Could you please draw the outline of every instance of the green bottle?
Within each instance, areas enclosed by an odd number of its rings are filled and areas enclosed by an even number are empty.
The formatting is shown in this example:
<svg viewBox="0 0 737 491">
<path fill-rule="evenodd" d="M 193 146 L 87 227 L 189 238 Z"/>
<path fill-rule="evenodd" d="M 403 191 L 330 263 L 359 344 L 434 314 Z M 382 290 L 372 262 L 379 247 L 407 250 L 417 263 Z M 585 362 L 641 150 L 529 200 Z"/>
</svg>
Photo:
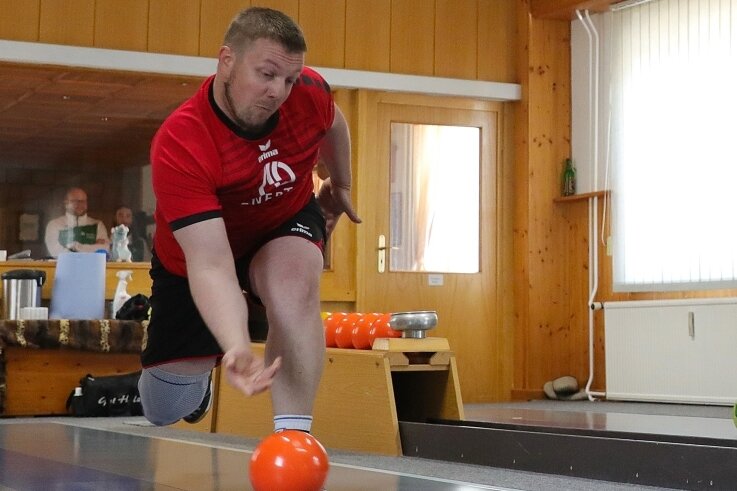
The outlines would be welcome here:
<svg viewBox="0 0 737 491">
<path fill-rule="evenodd" d="M 576 170 L 573 164 L 572 159 L 568 158 L 565 161 L 565 167 L 562 176 L 562 196 L 570 196 L 576 194 Z"/>
</svg>

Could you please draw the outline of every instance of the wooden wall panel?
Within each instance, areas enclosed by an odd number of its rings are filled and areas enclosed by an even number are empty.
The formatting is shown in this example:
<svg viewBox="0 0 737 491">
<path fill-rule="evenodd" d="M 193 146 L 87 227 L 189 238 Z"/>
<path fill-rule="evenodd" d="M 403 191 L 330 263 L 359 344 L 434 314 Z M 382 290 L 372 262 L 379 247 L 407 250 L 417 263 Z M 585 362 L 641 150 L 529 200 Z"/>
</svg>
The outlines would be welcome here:
<svg viewBox="0 0 737 491">
<path fill-rule="evenodd" d="M 515 58 L 511 54 L 516 52 L 518 40 L 516 38 L 514 1 L 479 0 L 478 8 L 479 8 L 478 18 L 477 79 L 482 80 L 511 83 L 517 83 L 519 79 L 516 71 Z"/>
<path fill-rule="evenodd" d="M 515 22 L 518 40 L 515 63 L 521 86 L 521 100 L 514 104 L 514 137 L 515 163 L 514 167 L 513 244 L 513 275 L 511 284 L 515 324 L 513 398 L 515 389 L 521 390 L 527 387 L 527 367 L 530 362 L 526 348 L 530 334 L 528 327 L 529 323 L 529 302 L 528 291 L 530 283 L 530 274 L 528 264 L 530 246 L 528 234 L 529 208 L 529 157 L 530 151 L 528 143 L 529 137 L 530 103 L 531 96 L 529 88 L 530 70 L 529 40 L 530 26 L 529 9 L 523 0 L 515 0 Z"/>
<path fill-rule="evenodd" d="M 257 6 L 270 8 L 281 11 L 288 15 L 294 20 L 298 20 L 300 9 L 300 0 L 252 0 L 252 5 Z"/>
<path fill-rule="evenodd" d="M 238 12 L 251 6 L 251 0 L 202 0 L 200 26 L 199 55 L 205 57 L 217 57 L 220 48 L 222 44 L 225 33 L 232 20 Z"/>
<path fill-rule="evenodd" d="M 585 310 L 586 298 L 570 299 L 580 291 L 566 281 L 571 275 L 579 276 L 581 271 L 572 266 L 568 252 L 577 237 L 572 237 L 563 210 L 555 207 L 552 200 L 560 194 L 558 183 L 562 161 L 570 152 L 570 93 L 569 22 L 530 19 L 523 4 L 518 17 L 518 30 L 526 33 L 527 49 L 520 47 L 524 67 L 520 67 L 524 90 L 518 132 L 516 140 L 522 153 L 518 155 L 517 220 L 515 224 L 515 301 L 519 322 L 516 342 L 515 385 L 526 390 L 540 390 L 546 381 L 568 374 L 580 375 L 580 348 L 580 317 L 571 318 L 571 304 L 580 301 L 580 307 Z"/>
<path fill-rule="evenodd" d="M 185 2 L 178 0 L 150 0 L 148 35 L 148 51 L 163 53 L 195 56 L 199 54 L 200 18 L 200 0 L 192 0 Z"/>
<path fill-rule="evenodd" d="M 476 80 L 477 76 L 478 15 L 477 0 L 436 0 L 435 41 L 435 51 L 434 72 L 436 76 Z"/>
<path fill-rule="evenodd" d="M 515 0 L 377 0 L 370 2 L 359 0 L 187 0 L 129 0 L 125 15 L 120 15 L 120 1 L 113 0 L 0 0 L 0 5 L 11 15 L 0 17 L 0 39 L 25 40 L 62 44 L 212 57 L 216 56 L 226 27 L 236 12 L 251 5 L 273 8 L 283 11 L 299 22 L 305 32 L 308 43 L 307 63 L 318 66 L 423 75 L 433 75 L 516 83 L 513 20 Z"/>
<path fill-rule="evenodd" d="M 570 373 L 570 352 L 568 343 L 571 329 L 568 314 L 567 304 L 570 293 L 565 282 L 567 233 L 562 215 L 553 205 L 553 199 L 561 193 L 558 185 L 562 161 L 570 154 L 570 61 L 562 55 L 569 52 L 568 44 L 570 25 L 567 21 L 542 21 L 533 19 L 530 36 L 530 93 L 535 95 L 530 100 L 531 117 L 529 123 L 529 220 L 528 224 L 530 289 L 529 293 L 529 328 L 531 335 L 527 346 L 528 356 L 537 363 L 529 368 L 528 387 L 542 387 L 544 382 Z"/>
<path fill-rule="evenodd" d="M 35 42 L 39 40 L 39 22 L 40 0 L 0 0 L 0 35 L 0 39 Z"/>
<path fill-rule="evenodd" d="M 43 43 L 64 44 L 78 46 L 92 46 L 94 37 L 93 27 L 94 23 L 94 0 L 41 0 L 40 9 L 39 41 Z"/>
<path fill-rule="evenodd" d="M 125 13 L 121 16 L 121 6 L 119 0 L 96 0 L 95 5 L 94 40 L 94 47 L 138 51 L 146 51 L 148 44 L 148 28 L 149 0 L 128 0 L 125 5 Z"/>
<path fill-rule="evenodd" d="M 346 0 L 346 23 L 345 68 L 352 69 L 386 72 L 390 71 L 390 34 L 391 0 L 374 0 L 370 2 L 363 0 Z"/>
<path fill-rule="evenodd" d="M 391 41 L 390 70 L 394 73 L 402 73 L 420 75 L 433 75 L 435 50 L 434 46 L 435 18 L 434 0 L 392 0 L 391 9 Z"/>
<path fill-rule="evenodd" d="M 308 49 L 306 56 L 307 65 L 339 68 L 343 68 L 345 61 L 345 25 L 346 0 L 301 0 L 299 14 L 299 22 L 304 32 L 307 41 Z"/>
<path fill-rule="evenodd" d="M 559 274 L 560 290 L 566 294 L 562 307 L 566 321 L 565 329 L 560 333 L 559 347 L 565 355 L 558 358 L 551 366 L 547 381 L 562 375 L 573 375 L 583 386 L 589 375 L 589 353 L 588 349 L 589 339 L 589 314 L 588 301 L 590 293 L 589 272 L 588 201 L 584 199 L 578 201 L 558 202 L 553 205 L 553 212 L 560 215 L 563 221 L 561 228 L 564 234 L 557 245 L 552 244 L 556 253 L 561 255 L 562 268 Z M 599 329 L 595 346 L 595 360 L 597 364 L 594 370 L 596 377 L 592 386 L 593 390 L 602 390 L 604 385 L 603 333 Z M 532 378 L 532 389 L 540 390 L 539 379 Z M 535 367 L 532 372 L 542 372 L 540 378 L 546 373 L 542 367 Z"/>
</svg>

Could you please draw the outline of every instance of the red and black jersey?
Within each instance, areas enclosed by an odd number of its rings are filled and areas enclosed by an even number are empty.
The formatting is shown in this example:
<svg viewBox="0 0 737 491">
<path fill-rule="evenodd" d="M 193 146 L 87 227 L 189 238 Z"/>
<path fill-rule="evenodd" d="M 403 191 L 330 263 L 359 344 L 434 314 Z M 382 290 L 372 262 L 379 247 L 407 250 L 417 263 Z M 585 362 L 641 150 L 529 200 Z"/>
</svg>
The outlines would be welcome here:
<svg viewBox="0 0 737 491">
<path fill-rule="evenodd" d="M 154 250 L 164 267 L 173 274 L 187 276 L 184 255 L 172 232 L 193 223 L 217 217 L 223 217 L 234 258 L 251 252 L 263 237 L 305 206 L 313 193 L 312 171 L 317 160 L 320 145 L 334 118 L 334 106 L 329 86 L 317 72 L 305 67 L 289 96 L 271 119 L 273 129 L 257 137 L 246 134 L 223 113 L 215 102 L 212 90 L 214 76 L 207 79 L 195 95 L 168 117 L 153 138 L 151 153 L 153 187 L 156 198 Z"/>
</svg>

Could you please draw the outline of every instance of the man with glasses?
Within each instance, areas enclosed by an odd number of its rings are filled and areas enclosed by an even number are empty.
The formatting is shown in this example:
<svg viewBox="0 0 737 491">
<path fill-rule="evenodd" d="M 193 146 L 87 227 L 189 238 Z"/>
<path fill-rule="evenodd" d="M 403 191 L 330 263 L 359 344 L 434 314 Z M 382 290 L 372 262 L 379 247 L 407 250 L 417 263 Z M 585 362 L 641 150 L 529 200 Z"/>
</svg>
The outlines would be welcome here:
<svg viewBox="0 0 737 491">
<path fill-rule="evenodd" d="M 45 235 L 45 242 L 50 256 L 56 258 L 62 253 L 69 252 L 94 252 L 100 249 L 109 250 L 110 243 L 106 227 L 103 222 L 87 215 L 87 194 L 83 189 L 76 187 L 67 190 L 64 201 L 65 214 L 50 221 L 47 225 Z"/>
</svg>

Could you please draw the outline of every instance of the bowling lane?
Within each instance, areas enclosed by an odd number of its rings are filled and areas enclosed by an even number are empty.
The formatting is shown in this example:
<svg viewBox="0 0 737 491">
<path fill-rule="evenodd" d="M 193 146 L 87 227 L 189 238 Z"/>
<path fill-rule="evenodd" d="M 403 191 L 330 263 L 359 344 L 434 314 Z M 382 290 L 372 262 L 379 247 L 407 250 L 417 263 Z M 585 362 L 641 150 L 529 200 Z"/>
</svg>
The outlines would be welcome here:
<svg viewBox="0 0 737 491">
<path fill-rule="evenodd" d="M 250 489 L 248 474 L 249 451 L 160 438 L 138 436 L 50 423 L 0 425 L 0 489 L 28 491 L 99 489 L 116 490 L 189 490 L 196 491 L 245 490 Z M 493 487 L 476 484 L 395 473 L 332 463 L 325 489 L 332 491 L 373 490 L 438 491 L 506 490 L 510 488 Z"/>
</svg>

